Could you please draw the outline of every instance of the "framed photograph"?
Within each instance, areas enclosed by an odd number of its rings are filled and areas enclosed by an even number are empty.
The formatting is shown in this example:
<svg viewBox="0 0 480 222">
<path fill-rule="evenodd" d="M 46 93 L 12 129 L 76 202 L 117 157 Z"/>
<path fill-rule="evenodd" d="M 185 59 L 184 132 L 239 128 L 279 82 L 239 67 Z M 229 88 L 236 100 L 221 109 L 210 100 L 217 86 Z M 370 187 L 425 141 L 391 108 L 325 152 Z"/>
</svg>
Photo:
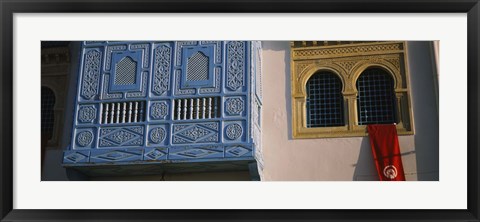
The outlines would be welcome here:
<svg viewBox="0 0 480 222">
<path fill-rule="evenodd" d="M 288 1 L 231 2 L 203 1 L 170 2 L 166 1 L 128 2 L 2 1 L 1 116 L 0 221 L 61 221 L 78 220 L 161 221 L 230 220 L 320 220 L 351 221 L 360 220 L 413 221 L 479 221 L 478 86 L 479 1 L 380 2 L 359 1 L 329 2 L 321 0 L 301 3 Z"/>
</svg>

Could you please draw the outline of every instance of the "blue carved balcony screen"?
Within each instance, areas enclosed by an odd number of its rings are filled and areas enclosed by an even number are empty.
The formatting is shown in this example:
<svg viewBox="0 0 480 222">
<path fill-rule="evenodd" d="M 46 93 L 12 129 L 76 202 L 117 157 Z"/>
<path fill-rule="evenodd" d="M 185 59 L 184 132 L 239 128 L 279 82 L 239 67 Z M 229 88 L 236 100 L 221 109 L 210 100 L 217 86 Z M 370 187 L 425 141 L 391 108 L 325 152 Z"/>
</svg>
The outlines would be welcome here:
<svg viewBox="0 0 480 222">
<path fill-rule="evenodd" d="M 82 42 L 76 98 L 71 144 L 64 152 L 63 164 L 67 167 L 74 167 L 89 174 L 108 175 L 119 173 L 131 173 L 136 174 L 161 171 L 190 171 L 248 169 L 248 164 L 255 162 L 255 151 L 260 150 L 261 80 L 260 52 L 261 44 L 255 41 L 121 42 Z"/>
</svg>

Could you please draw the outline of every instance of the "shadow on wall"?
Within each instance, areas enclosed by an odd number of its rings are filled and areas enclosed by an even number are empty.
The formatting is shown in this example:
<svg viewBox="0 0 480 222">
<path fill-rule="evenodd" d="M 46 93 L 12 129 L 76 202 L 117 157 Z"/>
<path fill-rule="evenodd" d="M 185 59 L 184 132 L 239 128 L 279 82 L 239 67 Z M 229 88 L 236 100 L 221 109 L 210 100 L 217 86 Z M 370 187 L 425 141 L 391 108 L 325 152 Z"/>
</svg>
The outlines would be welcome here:
<svg viewBox="0 0 480 222">
<path fill-rule="evenodd" d="M 439 96 L 434 92 L 434 86 L 435 82 L 432 80 L 435 74 L 434 65 L 430 58 L 434 58 L 433 49 L 433 42 L 423 41 L 408 42 L 409 57 L 408 60 L 410 70 L 411 86 L 412 96 L 412 100 L 415 125 L 415 143 L 417 174 L 418 181 L 439 181 L 439 119 L 438 112 L 435 97 Z M 423 110 L 437 110 L 435 113 L 426 112 Z"/>
<path fill-rule="evenodd" d="M 284 60 L 285 68 L 284 72 L 285 74 L 285 94 L 287 121 L 287 126 L 289 130 L 287 130 L 288 134 L 288 140 L 292 140 L 292 125 L 291 118 L 292 120 L 291 98 L 291 94 L 290 71 L 290 41 L 263 41 L 262 44 L 262 49 L 265 51 L 269 51 L 269 50 L 278 52 L 283 51 L 285 52 Z"/>
<path fill-rule="evenodd" d="M 379 181 L 379 178 L 376 172 L 376 168 L 372 152 L 370 145 L 370 142 L 368 137 L 363 137 L 361 144 L 359 155 L 358 159 L 356 164 L 352 164 L 355 169 L 353 176 L 353 180 L 356 181 Z"/>
</svg>

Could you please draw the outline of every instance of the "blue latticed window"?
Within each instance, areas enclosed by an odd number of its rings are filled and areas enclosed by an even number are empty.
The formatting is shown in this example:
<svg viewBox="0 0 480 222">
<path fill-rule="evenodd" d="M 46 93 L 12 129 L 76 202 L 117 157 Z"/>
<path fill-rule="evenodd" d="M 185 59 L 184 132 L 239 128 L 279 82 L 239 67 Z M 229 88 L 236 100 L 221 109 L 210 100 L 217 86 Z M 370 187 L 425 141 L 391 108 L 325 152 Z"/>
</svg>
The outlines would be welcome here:
<svg viewBox="0 0 480 222">
<path fill-rule="evenodd" d="M 125 102 L 118 102 L 102 103 L 101 105 L 102 109 L 100 117 L 100 124 L 111 124 L 128 123 L 132 123 L 141 122 L 145 121 L 145 101 L 129 101 Z M 83 114 L 83 112 L 80 113 Z"/>
<path fill-rule="evenodd" d="M 358 79 L 356 85 L 358 92 L 357 102 L 358 108 L 358 117 L 359 125 L 376 124 L 387 124 L 396 122 L 395 113 L 395 106 L 394 83 L 392 78 L 385 70 L 378 68 L 370 68 L 363 72 Z"/>
<path fill-rule="evenodd" d="M 208 80 L 209 68 L 209 58 L 200 52 L 196 52 L 192 57 L 188 59 L 186 79 L 188 81 L 201 81 Z"/>
<path fill-rule="evenodd" d="M 114 79 L 114 83 L 117 85 L 131 85 L 136 83 L 136 77 L 137 63 L 129 57 L 125 57 L 116 64 L 116 74 Z"/>
<path fill-rule="evenodd" d="M 255 128 L 260 115 L 261 99 L 255 96 L 257 72 L 260 60 L 254 60 L 254 55 L 261 50 L 261 42 L 241 41 L 102 41 L 98 42 L 83 42 L 81 52 L 70 145 L 64 151 L 63 164 L 67 167 L 72 167 L 86 171 L 87 175 L 100 176 L 123 175 L 127 173 L 132 175 L 162 173 L 168 169 L 169 173 L 190 172 L 194 170 L 216 171 L 220 170 L 239 171 L 249 170 L 249 164 L 255 162 L 255 148 L 260 150 L 259 137 L 262 128 Z M 118 172 L 103 167 L 120 166 Z M 255 107 L 251 108 L 255 100 Z"/>
<path fill-rule="evenodd" d="M 217 118 L 221 117 L 220 108 L 220 101 L 221 101 L 220 97 L 196 97 L 198 98 L 193 98 L 175 99 L 173 105 L 174 112 L 173 114 L 174 120 L 185 120 L 204 119 L 208 119 Z"/>
<path fill-rule="evenodd" d="M 47 87 L 41 87 L 41 132 L 46 135 L 49 135 L 49 138 L 51 138 L 53 132 L 54 122 L 54 112 L 55 96 L 53 91 Z"/>
<path fill-rule="evenodd" d="M 306 103 L 307 111 L 307 127 L 321 127 L 342 126 L 344 125 L 342 88 L 342 83 L 338 76 L 330 72 L 320 72 L 313 75 L 308 81 L 306 85 L 307 95 Z"/>
</svg>

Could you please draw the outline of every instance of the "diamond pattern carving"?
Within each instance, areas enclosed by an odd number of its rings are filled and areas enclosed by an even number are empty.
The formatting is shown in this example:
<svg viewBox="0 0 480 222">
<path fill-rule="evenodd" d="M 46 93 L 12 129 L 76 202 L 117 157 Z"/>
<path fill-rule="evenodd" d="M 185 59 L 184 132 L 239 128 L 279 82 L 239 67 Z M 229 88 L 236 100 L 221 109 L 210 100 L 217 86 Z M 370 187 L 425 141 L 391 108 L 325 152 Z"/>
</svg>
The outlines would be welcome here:
<svg viewBox="0 0 480 222">
<path fill-rule="evenodd" d="M 180 133 L 178 134 L 194 141 L 195 141 L 200 138 L 205 136 L 206 135 L 210 133 L 210 131 L 204 129 L 196 126 L 192 128 L 191 128 Z"/>
<path fill-rule="evenodd" d="M 162 157 L 166 155 L 166 153 L 158 149 L 155 149 L 151 151 L 146 154 L 145 155 L 146 158 L 152 160 L 157 160 Z"/>
<path fill-rule="evenodd" d="M 106 138 L 112 140 L 114 142 L 119 143 L 119 144 L 129 140 L 135 137 L 135 135 L 124 130 L 120 130 L 104 138 Z"/>
<path fill-rule="evenodd" d="M 126 159 L 135 155 L 131 153 L 122 151 L 114 151 L 110 152 L 95 156 L 95 158 L 97 158 L 112 161 L 117 161 L 121 160 Z"/>
<path fill-rule="evenodd" d="M 101 129 L 100 134 L 100 142 L 99 147 L 124 146 L 132 146 L 143 145 L 143 126 L 137 126 L 135 127 L 117 127 L 105 128 Z"/>
<path fill-rule="evenodd" d="M 195 149 L 191 149 L 175 153 L 175 155 L 184 156 L 184 157 L 193 158 L 203 158 L 210 155 L 218 153 L 218 151 L 209 150 L 205 149 L 197 148 L 193 148 Z"/>
<path fill-rule="evenodd" d="M 65 155 L 65 159 L 66 159 L 72 162 L 78 162 L 87 158 L 89 156 L 85 156 L 87 155 L 80 153 L 76 152 L 71 154 L 70 154 L 66 156 Z"/>
<path fill-rule="evenodd" d="M 245 155 L 245 154 L 250 152 L 250 150 L 244 147 L 240 146 L 233 146 L 235 147 L 231 147 L 227 148 L 226 152 L 233 155 L 234 156 L 239 157 Z"/>
<path fill-rule="evenodd" d="M 176 144 L 195 143 L 218 142 L 218 122 L 212 123 L 205 123 L 189 124 L 175 125 L 173 129 L 173 143 Z"/>
</svg>

